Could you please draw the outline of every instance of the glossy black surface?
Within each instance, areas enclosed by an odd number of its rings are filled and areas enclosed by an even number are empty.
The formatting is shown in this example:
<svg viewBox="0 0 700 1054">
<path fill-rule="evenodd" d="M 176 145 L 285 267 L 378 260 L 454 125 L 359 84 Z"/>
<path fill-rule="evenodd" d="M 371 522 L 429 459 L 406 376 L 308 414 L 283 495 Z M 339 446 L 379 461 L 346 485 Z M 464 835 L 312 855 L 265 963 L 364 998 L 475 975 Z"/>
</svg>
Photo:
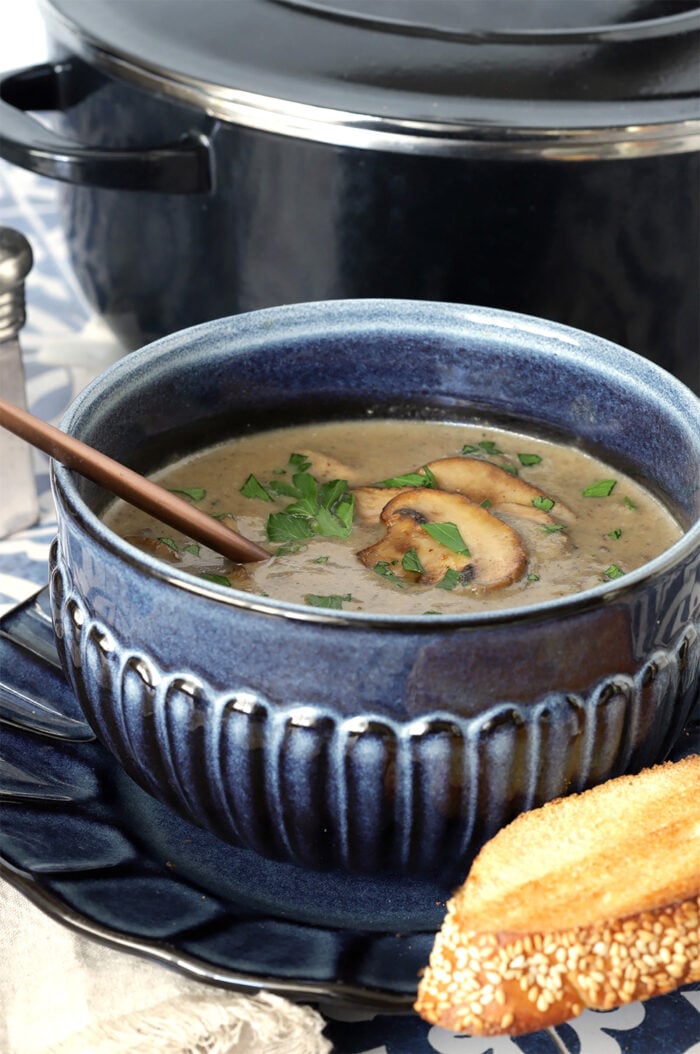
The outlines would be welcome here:
<svg viewBox="0 0 700 1054">
<path fill-rule="evenodd" d="M 126 59 L 134 67 L 156 71 L 166 94 L 176 89 L 176 81 L 184 79 L 340 111 L 424 121 L 488 125 L 503 132 L 502 123 L 540 127 L 619 125 L 698 116 L 692 104 L 700 89 L 696 64 L 700 8 L 693 0 L 611 0 L 586 0 L 585 4 L 500 0 L 346 0 L 238 0 L 226 2 L 143 0 L 136 6 L 129 0 L 51 0 L 43 5 L 53 29 L 72 46 L 86 44 L 104 54 Z"/>
</svg>

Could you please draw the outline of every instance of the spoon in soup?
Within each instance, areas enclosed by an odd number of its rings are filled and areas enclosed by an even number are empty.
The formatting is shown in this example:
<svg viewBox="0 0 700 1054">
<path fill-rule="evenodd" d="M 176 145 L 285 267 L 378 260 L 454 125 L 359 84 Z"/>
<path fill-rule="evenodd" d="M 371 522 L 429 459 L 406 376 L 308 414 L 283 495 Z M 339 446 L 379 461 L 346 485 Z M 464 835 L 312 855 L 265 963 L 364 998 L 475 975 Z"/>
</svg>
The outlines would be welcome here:
<svg viewBox="0 0 700 1054">
<path fill-rule="evenodd" d="M 0 425 L 38 449 L 136 507 L 233 561 L 248 562 L 267 560 L 271 555 L 256 543 L 191 505 L 185 500 L 93 448 L 5 400 L 0 397 Z"/>
</svg>

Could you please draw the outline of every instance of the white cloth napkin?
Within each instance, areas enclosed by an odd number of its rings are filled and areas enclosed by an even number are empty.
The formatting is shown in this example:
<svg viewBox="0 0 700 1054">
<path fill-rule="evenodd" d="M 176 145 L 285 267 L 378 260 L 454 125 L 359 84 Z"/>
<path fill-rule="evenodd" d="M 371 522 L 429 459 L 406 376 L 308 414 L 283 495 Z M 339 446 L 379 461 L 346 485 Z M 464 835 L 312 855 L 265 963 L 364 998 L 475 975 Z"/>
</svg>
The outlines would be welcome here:
<svg viewBox="0 0 700 1054">
<path fill-rule="evenodd" d="M 0 1050 L 5 1054 L 329 1054 L 332 1044 L 322 1036 L 324 1020 L 315 1010 L 265 992 L 252 996 L 235 993 L 200 983 L 160 964 L 106 946 L 75 932 L 47 916 L 8 883 L 0 881 Z"/>
</svg>

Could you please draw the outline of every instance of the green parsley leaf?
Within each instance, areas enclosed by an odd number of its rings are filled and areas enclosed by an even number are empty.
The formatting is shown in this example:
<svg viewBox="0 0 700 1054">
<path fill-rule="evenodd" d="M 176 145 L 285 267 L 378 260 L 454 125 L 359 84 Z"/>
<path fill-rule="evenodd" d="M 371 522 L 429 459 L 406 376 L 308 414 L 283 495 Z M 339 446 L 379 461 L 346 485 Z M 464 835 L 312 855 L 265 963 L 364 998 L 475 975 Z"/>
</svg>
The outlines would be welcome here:
<svg viewBox="0 0 700 1054">
<path fill-rule="evenodd" d="M 272 480 L 267 485 L 267 490 L 272 492 L 278 496 L 296 498 L 300 497 L 300 495 L 297 487 L 287 481 L 279 480 Z"/>
<path fill-rule="evenodd" d="M 585 488 L 582 492 L 583 497 L 606 497 L 610 495 L 616 485 L 617 481 L 612 479 L 603 479 L 592 484 Z"/>
<path fill-rule="evenodd" d="M 448 568 L 445 573 L 442 579 L 434 587 L 447 590 L 453 590 L 460 582 L 460 577 L 458 572 L 452 568 Z"/>
<path fill-rule="evenodd" d="M 306 472 L 311 466 L 311 462 L 305 455 L 297 453 L 292 453 L 289 458 L 288 464 L 294 468 L 299 472 Z"/>
<path fill-rule="evenodd" d="M 627 508 L 631 510 L 636 510 L 636 505 L 632 502 L 633 501 L 626 496 L 622 499 Z"/>
<path fill-rule="evenodd" d="M 286 542 L 313 537 L 314 532 L 312 524 L 304 517 L 292 515 L 285 511 L 269 515 L 266 527 L 267 538 L 272 542 Z"/>
<path fill-rule="evenodd" d="M 173 551 L 177 553 L 179 550 L 177 543 L 173 539 L 169 537 L 159 537 L 157 540 L 166 546 Z"/>
<path fill-rule="evenodd" d="M 406 585 L 405 581 L 393 571 L 387 561 L 378 561 L 374 566 L 373 570 L 378 574 L 394 584 L 402 588 Z"/>
<path fill-rule="evenodd" d="M 230 581 L 225 576 L 207 572 L 200 572 L 198 576 L 202 579 L 224 586 L 230 587 L 231 585 Z"/>
<path fill-rule="evenodd" d="M 463 454 L 468 454 L 483 453 L 490 456 L 502 454 L 502 452 L 497 446 L 495 442 L 491 440 L 482 440 L 477 445 L 467 444 L 464 445 L 461 452 Z"/>
<path fill-rule="evenodd" d="M 487 509 L 492 506 L 493 503 L 491 499 L 485 498 L 480 504 L 480 506 L 486 509 Z"/>
<path fill-rule="evenodd" d="M 622 577 L 625 573 L 618 565 L 612 564 L 603 572 L 605 577 L 609 579 L 616 579 Z"/>
<path fill-rule="evenodd" d="M 540 455 L 529 453 L 518 453 L 517 456 L 522 466 L 533 466 L 541 463 L 542 459 Z"/>
<path fill-rule="evenodd" d="M 547 533 L 555 533 L 567 530 L 566 529 L 566 525 L 553 523 L 554 524 L 548 524 L 542 525 L 543 530 Z"/>
<path fill-rule="evenodd" d="M 240 493 L 245 497 L 251 499 L 257 499 L 272 503 L 273 499 L 267 490 L 253 474 L 250 474 L 240 489 Z"/>
<path fill-rule="evenodd" d="M 192 543 L 184 546 L 182 551 L 190 554 L 196 557 L 200 557 L 201 547 L 198 543 Z"/>
<path fill-rule="evenodd" d="M 206 495 L 206 489 L 194 487 L 192 488 L 182 488 L 178 489 L 176 488 L 170 489 L 170 493 L 184 496 L 195 502 L 201 501 Z"/>
<path fill-rule="evenodd" d="M 427 464 L 422 467 L 422 471 L 425 475 L 428 480 L 427 486 L 433 488 L 437 488 L 436 478 L 434 474 Z"/>
<path fill-rule="evenodd" d="M 319 506 L 313 521 L 316 529 L 315 533 L 325 537 L 335 537 L 344 538 L 349 536 L 352 523 L 352 503 L 344 502 L 338 505 L 334 511 Z"/>
<path fill-rule="evenodd" d="M 424 573 L 424 568 L 416 551 L 415 547 L 411 547 L 404 555 L 402 559 L 402 566 L 404 570 L 421 574 Z"/>
<path fill-rule="evenodd" d="M 531 504 L 536 508 L 543 511 L 549 511 L 554 507 L 555 503 L 553 500 L 540 495 L 539 497 L 533 498 Z"/>
<path fill-rule="evenodd" d="M 457 553 L 469 556 L 470 552 L 456 525 L 450 522 L 442 523 L 438 522 L 421 524 L 422 528 L 437 541 L 453 551 Z"/>
<path fill-rule="evenodd" d="M 330 558 L 329 556 L 318 556 L 311 561 L 312 563 L 322 565 L 328 563 Z"/>
<path fill-rule="evenodd" d="M 539 574 L 532 572 L 534 573 L 529 573 L 526 580 L 530 582 L 535 582 L 540 580 L 540 578 Z"/>
<path fill-rule="evenodd" d="M 336 594 L 328 595 L 307 594 L 304 601 L 307 605 L 330 609 L 341 610 L 343 606 L 343 601 L 351 601 L 352 597 L 350 593 L 341 595 Z"/>
<path fill-rule="evenodd" d="M 621 537 L 623 532 L 621 528 L 617 528 L 607 532 L 606 536 L 612 539 L 616 540 Z"/>
<path fill-rule="evenodd" d="M 429 487 L 434 486 L 434 475 L 430 472 L 430 476 L 422 472 L 416 472 L 414 473 L 408 473 L 386 479 L 373 484 L 373 486 L 382 488 L 395 487 Z"/>
</svg>

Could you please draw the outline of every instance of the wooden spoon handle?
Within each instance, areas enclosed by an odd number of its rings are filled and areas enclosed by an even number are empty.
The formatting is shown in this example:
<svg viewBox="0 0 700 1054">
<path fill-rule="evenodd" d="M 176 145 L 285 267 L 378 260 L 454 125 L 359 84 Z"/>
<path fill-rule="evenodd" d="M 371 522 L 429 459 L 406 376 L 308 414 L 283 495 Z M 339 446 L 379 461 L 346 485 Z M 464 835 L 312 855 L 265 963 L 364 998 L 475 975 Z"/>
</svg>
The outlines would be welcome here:
<svg viewBox="0 0 700 1054">
<path fill-rule="evenodd" d="M 249 562 L 269 559 L 270 554 L 251 540 L 223 525 L 217 520 L 191 505 L 187 501 L 71 436 L 14 405 L 0 398 L 0 425 L 49 455 L 55 460 L 69 467 L 145 512 L 236 562 Z"/>
</svg>

